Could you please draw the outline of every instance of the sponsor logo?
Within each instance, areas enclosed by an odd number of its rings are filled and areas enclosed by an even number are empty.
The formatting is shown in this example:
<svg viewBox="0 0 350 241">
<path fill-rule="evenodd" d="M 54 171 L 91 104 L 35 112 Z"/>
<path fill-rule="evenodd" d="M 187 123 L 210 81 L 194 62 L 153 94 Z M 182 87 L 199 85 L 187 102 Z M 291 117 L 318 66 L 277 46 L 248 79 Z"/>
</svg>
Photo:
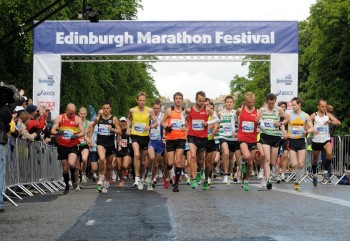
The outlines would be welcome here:
<svg viewBox="0 0 350 241">
<path fill-rule="evenodd" d="M 276 83 L 279 84 L 291 85 L 293 81 L 292 78 L 291 74 L 288 74 L 283 77 L 279 78 L 276 79 Z"/>
<path fill-rule="evenodd" d="M 53 91 L 47 91 L 41 90 L 37 92 L 37 96 L 54 96 L 55 94 L 55 92 Z"/>
<path fill-rule="evenodd" d="M 53 75 L 48 75 L 47 78 L 41 79 L 40 77 L 39 80 L 39 84 L 46 84 L 48 86 L 53 86 L 55 82 L 54 77 Z"/>
<path fill-rule="evenodd" d="M 48 110 L 52 110 L 51 111 L 55 110 L 55 102 L 54 102 L 38 101 L 37 104 L 39 106 L 45 107 L 47 111 Z"/>
<path fill-rule="evenodd" d="M 276 96 L 281 96 L 279 95 L 283 96 L 287 96 L 285 95 L 292 96 L 293 96 L 293 91 L 285 91 L 279 90 L 276 94 Z"/>
</svg>

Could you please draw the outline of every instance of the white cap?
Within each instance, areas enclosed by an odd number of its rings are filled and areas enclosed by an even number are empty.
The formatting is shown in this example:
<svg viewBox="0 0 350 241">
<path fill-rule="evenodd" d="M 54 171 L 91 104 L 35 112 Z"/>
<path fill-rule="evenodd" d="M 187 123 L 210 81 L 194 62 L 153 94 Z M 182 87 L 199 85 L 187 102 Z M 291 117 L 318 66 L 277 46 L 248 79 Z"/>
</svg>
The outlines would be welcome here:
<svg viewBox="0 0 350 241">
<path fill-rule="evenodd" d="M 22 106 L 15 106 L 17 107 L 13 110 L 16 112 L 21 111 L 26 109 Z"/>
<path fill-rule="evenodd" d="M 126 121 L 128 120 L 124 117 L 122 117 L 118 120 L 121 121 Z"/>
</svg>

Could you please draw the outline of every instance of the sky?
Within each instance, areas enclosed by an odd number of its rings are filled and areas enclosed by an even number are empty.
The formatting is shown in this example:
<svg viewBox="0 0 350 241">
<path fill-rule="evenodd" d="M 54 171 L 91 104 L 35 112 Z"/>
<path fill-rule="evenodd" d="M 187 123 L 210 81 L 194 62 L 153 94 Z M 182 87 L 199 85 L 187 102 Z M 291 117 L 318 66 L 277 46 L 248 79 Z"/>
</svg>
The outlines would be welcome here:
<svg viewBox="0 0 350 241">
<path fill-rule="evenodd" d="M 200 20 L 231 21 L 292 21 L 299 21 L 307 19 L 311 5 L 316 3 L 316 0 L 142 0 L 143 10 L 139 9 L 138 20 L 143 21 L 153 20 L 158 21 L 187 20 L 202 21 Z M 194 101 L 196 91 L 203 90 L 209 98 L 214 99 L 220 95 L 230 94 L 229 85 L 235 75 L 246 76 L 248 71 L 248 66 L 242 66 L 242 62 L 209 62 L 203 63 L 183 62 L 158 62 L 153 65 L 156 71 L 151 73 L 155 81 L 155 84 L 161 96 L 169 97 L 172 101 L 172 95 L 177 91 L 184 93 L 184 98 Z"/>
</svg>

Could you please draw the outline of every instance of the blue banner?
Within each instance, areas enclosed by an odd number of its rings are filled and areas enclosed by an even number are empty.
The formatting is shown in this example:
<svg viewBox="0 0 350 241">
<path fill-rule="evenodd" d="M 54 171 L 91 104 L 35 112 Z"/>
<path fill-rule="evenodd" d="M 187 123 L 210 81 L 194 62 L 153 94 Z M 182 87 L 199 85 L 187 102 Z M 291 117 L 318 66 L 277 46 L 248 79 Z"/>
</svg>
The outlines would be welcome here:
<svg viewBox="0 0 350 241">
<path fill-rule="evenodd" d="M 147 55 L 180 54 L 184 55 L 193 54 L 260 54 L 283 53 L 298 53 L 298 21 L 161 21 L 101 21 L 97 23 L 93 23 L 86 21 L 45 21 L 34 29 L 34 54 L 90 55 Z"/>
</svg>

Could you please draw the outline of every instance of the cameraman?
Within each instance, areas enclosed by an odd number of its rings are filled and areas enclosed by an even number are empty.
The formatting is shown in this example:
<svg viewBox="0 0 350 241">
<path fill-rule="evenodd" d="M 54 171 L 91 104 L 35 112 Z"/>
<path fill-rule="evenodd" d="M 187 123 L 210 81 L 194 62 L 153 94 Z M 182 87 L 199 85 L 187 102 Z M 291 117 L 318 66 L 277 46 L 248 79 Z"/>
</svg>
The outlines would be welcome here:
<svg viewBox="0 0 350 241">
<path fill-rule="evenodd" d="M 30 118 L 27 124 L 27 130 L 30 134 L 35 133 L 37 133 L 37 136 L 35 140 L 40 140 L 40 134 L 43 129 L 44 129 L 45 125 L 45 110 L 42 109 L 44 108 L 39 108 L 37 111 L 37 106 L 33 105 L 28 105 L 26 109 L 30 116 Z"/>
</svg>

